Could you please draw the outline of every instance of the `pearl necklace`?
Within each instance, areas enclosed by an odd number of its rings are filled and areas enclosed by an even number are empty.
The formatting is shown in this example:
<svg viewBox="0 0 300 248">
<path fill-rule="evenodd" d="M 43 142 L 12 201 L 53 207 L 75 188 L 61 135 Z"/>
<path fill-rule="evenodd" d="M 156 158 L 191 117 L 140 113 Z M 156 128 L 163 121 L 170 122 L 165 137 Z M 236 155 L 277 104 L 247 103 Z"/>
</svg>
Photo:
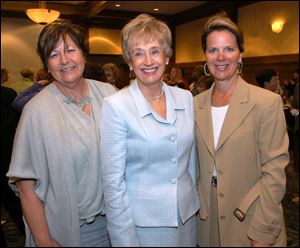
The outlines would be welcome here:
<svg viewBox="0 0 300 248">
<path fill-rule="evenodd" d="M 164 93 L 163 89 L 161 89 L 161 92 L 159 96 L 144 96 L 149 99 L 158 100 L 162 97 Z"/>
<path fill-rule="evenodd" d="M 83 97 L 79 100 L 78 101 L 69 96 L 67 96 L 64 100 L 65 103 L 67 104 L 71 104 L 71 103 L 78 107 L 79 109 L 83 110 L 85 106 L 90 104 L 92 100 L 93 99 L 89 96 L 81 96 Z"/>
</svg>

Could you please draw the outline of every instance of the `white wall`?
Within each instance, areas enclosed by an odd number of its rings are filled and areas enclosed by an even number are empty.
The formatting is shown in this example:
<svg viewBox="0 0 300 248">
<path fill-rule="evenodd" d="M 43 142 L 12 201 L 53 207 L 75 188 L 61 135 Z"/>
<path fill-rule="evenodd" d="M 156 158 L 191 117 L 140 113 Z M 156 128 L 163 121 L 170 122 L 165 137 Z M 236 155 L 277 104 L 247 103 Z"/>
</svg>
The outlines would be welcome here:
<svg viewBox="0 0 300 248">
<path fill-rule="evenodd" d="M 1 68 L 6 68 L 9 72 L 9 84 L 15 82 L 21 78 L 20 72 L 23 67 L 28 66 L 32 67 L 36 72 L 43 67 L 42 63 L 36 51 L 37 42 L 39 34 L 44 26 L 34 23 L 28 19 L 8 18 L 1 18 Z"/>
</svg>

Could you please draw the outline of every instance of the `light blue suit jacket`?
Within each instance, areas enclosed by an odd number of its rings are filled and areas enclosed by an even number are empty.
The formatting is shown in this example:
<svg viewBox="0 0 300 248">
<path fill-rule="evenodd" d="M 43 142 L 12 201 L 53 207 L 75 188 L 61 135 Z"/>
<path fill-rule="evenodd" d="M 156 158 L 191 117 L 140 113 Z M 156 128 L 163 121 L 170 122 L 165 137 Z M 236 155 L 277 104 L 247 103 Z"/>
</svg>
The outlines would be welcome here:
<svg viewBox="0 0 300 248">
<path fill-rule="evenodd" d="M 194 135 L 194 121 L 193 100 L 191 92 L 164 84 L 163 88 L 166 98 L 167 118 L 163 119 L 156 113 L 140 91 L 136 80 L 132 85 L 105 99 L 102 106 L 100 126 L 101 130 L 101 173 L 103 178 L 105 203 L 109 235 L 113 246 L 138 246 L 139 244 L 134 227 L 178 227 L 178 215 L 183 223 L 196 213 L 200 205 L 195 186 L 196 169 L 195 162 Z"/>
</svg>

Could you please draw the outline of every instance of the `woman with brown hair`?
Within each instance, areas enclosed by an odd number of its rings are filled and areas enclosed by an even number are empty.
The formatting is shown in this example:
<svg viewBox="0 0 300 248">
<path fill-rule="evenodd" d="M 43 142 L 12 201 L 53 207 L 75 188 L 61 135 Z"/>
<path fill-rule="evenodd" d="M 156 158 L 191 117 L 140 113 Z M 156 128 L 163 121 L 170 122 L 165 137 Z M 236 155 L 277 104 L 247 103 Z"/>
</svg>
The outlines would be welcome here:
<svg viewBox="0 0 300 248">
<path fill-rule="evenodd" d="M 217 14 L 209 19 L 205 25 L 202 34 L 202 45 L 206 58 L 205 73 L 213 76 L 214 80 L 212 87 L 195 97 L 195 112 L 197 151 L 199 163 L 199 172 L 198 189 L 201 205 L 199 216 L 198 245 L 202 247 L 207 246 L 236 246 L 245 247 L 286 246 L 285 226 L 281 201 L 284 197 L 286 180 L 285 167 L 289 164 L 288 138 L 282 101 L 279 95 L 248 83 L 241 78 L 242 58 L 244 50 L 243 35 L 239 27 L 223 14 Z"/>
<path fill-rule="evenodd" d="M 53 82 L 48 85 L 25 105 L 17 130 L 10 167 L 8 173 L 10 186 L 15 190 L 20 197 L 26 226 L 26 246 L 37 246 L 46 247 L 69 246 L 75 247 L 86 246 L 110 246 L 106 225 L 102 181 L 100 173 L 99 138 L 99 122 L 101 105 L 104 97 L 116 92 L 110 84 L 83 78 L 87 52 L 81 27 L 66 21 L 56 21 L 45 26 L 40 34 L 38 42 L 38 51 L 46 69 L 52 76 Z"/>
</svg>

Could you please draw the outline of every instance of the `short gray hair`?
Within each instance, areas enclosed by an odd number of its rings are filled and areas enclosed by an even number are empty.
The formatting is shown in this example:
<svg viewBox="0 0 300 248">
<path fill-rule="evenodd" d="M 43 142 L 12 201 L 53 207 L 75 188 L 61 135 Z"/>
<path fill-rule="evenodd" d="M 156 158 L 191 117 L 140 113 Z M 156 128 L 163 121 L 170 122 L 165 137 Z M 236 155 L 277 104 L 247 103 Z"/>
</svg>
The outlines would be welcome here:
<svg viewBox="0 0 300 248">
<path fill-rule="evenodd" d="M 133 37 L 139 38 L 143 38 L 147 41 L 153 39 L 158 41 L 162 45 L 165 55 L 169 58 L 171 57 L 173 52 L 171 47 L 172 45 L 172 37 L 171 32 L 167 24 L 147 14 L 140 14 L 124 26 L 121 32 L 121 41 L 123 53 L 123 57 L 126 62 L 130 62 L 129 40 Z"/>
</svg>

